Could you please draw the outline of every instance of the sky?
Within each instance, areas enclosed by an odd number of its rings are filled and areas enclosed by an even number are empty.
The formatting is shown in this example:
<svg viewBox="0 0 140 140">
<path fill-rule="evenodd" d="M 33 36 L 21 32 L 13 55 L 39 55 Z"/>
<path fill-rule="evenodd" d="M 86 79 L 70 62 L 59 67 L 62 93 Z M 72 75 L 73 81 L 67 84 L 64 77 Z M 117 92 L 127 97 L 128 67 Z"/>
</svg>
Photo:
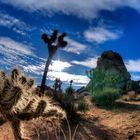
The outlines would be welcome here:
<svg viewBox="0 0 140 140">
<path fill-rule="evenodd" d="M 58 29 L 60 34 L 66 31 L 67 35 L 66 39 L 68 43 L 67 47 L 63 49 L 58 49 L 56 54 L 54 57 L 50 66 L 46 84 L 53 87 L 53 82 L 55 78 L 60 78 L 63 83 L 63 88 L 66 88 L 70 80 L 74 81 L 73 85 L 75 89 L 86 86 L 90 79 L 86 75 L 85 71 L 96 67 L 97 58 L 100 56 L 103 51 L 112 50 L 119 53 L 121 55 L 128 70 L 131 74 L 132 79 L 136 80 L 140 80 L 140 9 L 140 0 L 85 0 L 15 0 L 0 0 L 0 69 L 10 72 L 12 68 L 19 68 L 27 75 L 35 78 L 37 85 L 40 85 L 45 65 L 48 55 L 47 47 L 41 39 L 41 34 L 45 33 L 51 35 L 54 29 Z"/>
</svg>

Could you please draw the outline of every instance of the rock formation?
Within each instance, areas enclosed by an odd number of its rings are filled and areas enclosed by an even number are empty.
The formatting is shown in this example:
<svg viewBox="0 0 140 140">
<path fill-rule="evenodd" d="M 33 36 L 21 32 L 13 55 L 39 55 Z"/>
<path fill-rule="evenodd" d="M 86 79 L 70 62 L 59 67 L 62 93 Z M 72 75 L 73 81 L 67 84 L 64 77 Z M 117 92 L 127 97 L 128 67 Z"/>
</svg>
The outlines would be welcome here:
<svg viewBox="0 0 140 140">
<path fill-rule="evenodd" d="M 93 72 L 93 77 L 89 84 L 88 83 L 88 88 L 94 87 L 93 88 L 93 90 L 100 89 L 102 89 L 106 87 L 117 88 L 124 89 L 126 85 L 127 81 L 129 81 L 131 78 L 130 74 L 127 70 L 123 61 L 122 57 L 117 53 L 110 50 L 111 51 L 106 51 L 102 53 L 100 57 L 99 57 L 97 61 L 97 65 Z"/>
</svg>

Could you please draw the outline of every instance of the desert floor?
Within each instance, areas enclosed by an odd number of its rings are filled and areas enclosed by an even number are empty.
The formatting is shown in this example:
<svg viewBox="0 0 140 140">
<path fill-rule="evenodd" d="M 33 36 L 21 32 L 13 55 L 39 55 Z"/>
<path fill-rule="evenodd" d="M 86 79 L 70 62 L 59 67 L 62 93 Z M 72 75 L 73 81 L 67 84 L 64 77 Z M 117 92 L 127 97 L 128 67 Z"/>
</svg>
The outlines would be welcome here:
<svg viewBox="0 0 140 140">
<path fill-rule="evenodd" d="M 92 109 L 85 113 L 79 113 L 81 117 L 77 123 L 70 123 L 71 126 L 72 136 L 77 125 L 77 130 L 75 134 L 75 140 L 140 140 L 140 111 L 131 111 L 124 109 L 106 109 L 100 108 L 93 106 Z M 4 121 L 2 117 L 0 117 L 0 140 L 14 140 L 13 136 L 12 131 L 9 124 L 7 122 L 3 123 Z M 68 140 L 70 136 L 68 130 L 68 126 L 63 124 L 62 128 L 63 128 L 65 134 Z M 48 136 L 47 135 L 45 139 L 44 136 L 41 138 L 33 138 L 36 140 L 40 139 L 41 140 L 48 140 Z M 62 140 L 64 139 L 60 134 L 58 139 Z M 50 137 L 51 140 L 56 140 L 56 138 Z"/>
</svg>

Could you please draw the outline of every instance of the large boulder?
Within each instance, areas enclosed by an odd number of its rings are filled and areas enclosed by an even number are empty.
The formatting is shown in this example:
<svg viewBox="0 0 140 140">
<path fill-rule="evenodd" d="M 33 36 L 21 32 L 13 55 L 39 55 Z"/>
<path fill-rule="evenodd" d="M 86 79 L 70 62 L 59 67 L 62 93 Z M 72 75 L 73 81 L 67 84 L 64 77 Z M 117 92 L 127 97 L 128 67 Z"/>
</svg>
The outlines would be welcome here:
<svg viewBox="0 0 140 140">
<path fill-rule="evenodd" d="M 95 90 L 101 89 L 99 90 L 106 88 L 106 87 L 111 88 L 123 89 L 126 88 L 126 84 L 131 78 L 130 74 L 127 70 L 122 58 L 119 54 L 110 50 L 111 51 L 106 51 L 102 53 L 100 57 L 99 57 L 97 61 L 97 65 L 95 69 L 93 71 L 93 77 L 89 84 L 88 83 L 88 88 L 93 88 L 93 92 Z"/>
<path fill-rule="evenodd" d="M 96 69 L 101 70 L 106 70 L 104 71 L 112 70 L 110 71 L 114 70 L 120 73 L 120 72 L 122 73 L 126 73 L 127 75 L 126 74 L 127 78 L 126 76 L 127 79 L 130 78 L 130 74 L 128 73 L 123 61 L 122 57 L 117 53 L 112 51 L 111 49 L 110 51 L 106 51 L 101 54 L 101 57 L 98 58 L 97 65 Z"/>
</svg>

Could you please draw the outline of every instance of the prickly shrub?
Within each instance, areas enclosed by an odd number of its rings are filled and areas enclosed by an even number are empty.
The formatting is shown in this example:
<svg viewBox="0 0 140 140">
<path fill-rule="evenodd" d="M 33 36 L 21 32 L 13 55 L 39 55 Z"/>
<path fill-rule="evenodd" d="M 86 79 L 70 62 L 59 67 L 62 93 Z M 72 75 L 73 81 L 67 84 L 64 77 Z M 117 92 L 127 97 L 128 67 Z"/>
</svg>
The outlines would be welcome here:
<svg viewBox="0 0 140 140">
<path fill-rule="evenodd" d="M 47 119 L 51 121 L 56 121 L 60 122 L 60 120 L 64 119 L 66 116 L 65 112 L 51 100 L 48 96 L 44 96 L 40 97 L 36 94 L 34 93 L 39 92 L 41 91 L 34 89 L 33 90 L 34 80 L 30 78 L 23 76 L 21 72 L 17 69 L 13 69 L 11 73 L 11 75 L 7 75 L 2 71 L 0 71 L 0 111 L 3 116 L 10 122 L 16 140 L 21 140 L 20 124 L 20 120 L 26 120 L 37 119 L 40 117 Z"/>
<path fill-rule="evenodd" d="M 81 100 L 78 104 L 78 110 L 84 112 L 88 110 L 89 109 L 88 105 L 85 100 Z"/>
</svg>

